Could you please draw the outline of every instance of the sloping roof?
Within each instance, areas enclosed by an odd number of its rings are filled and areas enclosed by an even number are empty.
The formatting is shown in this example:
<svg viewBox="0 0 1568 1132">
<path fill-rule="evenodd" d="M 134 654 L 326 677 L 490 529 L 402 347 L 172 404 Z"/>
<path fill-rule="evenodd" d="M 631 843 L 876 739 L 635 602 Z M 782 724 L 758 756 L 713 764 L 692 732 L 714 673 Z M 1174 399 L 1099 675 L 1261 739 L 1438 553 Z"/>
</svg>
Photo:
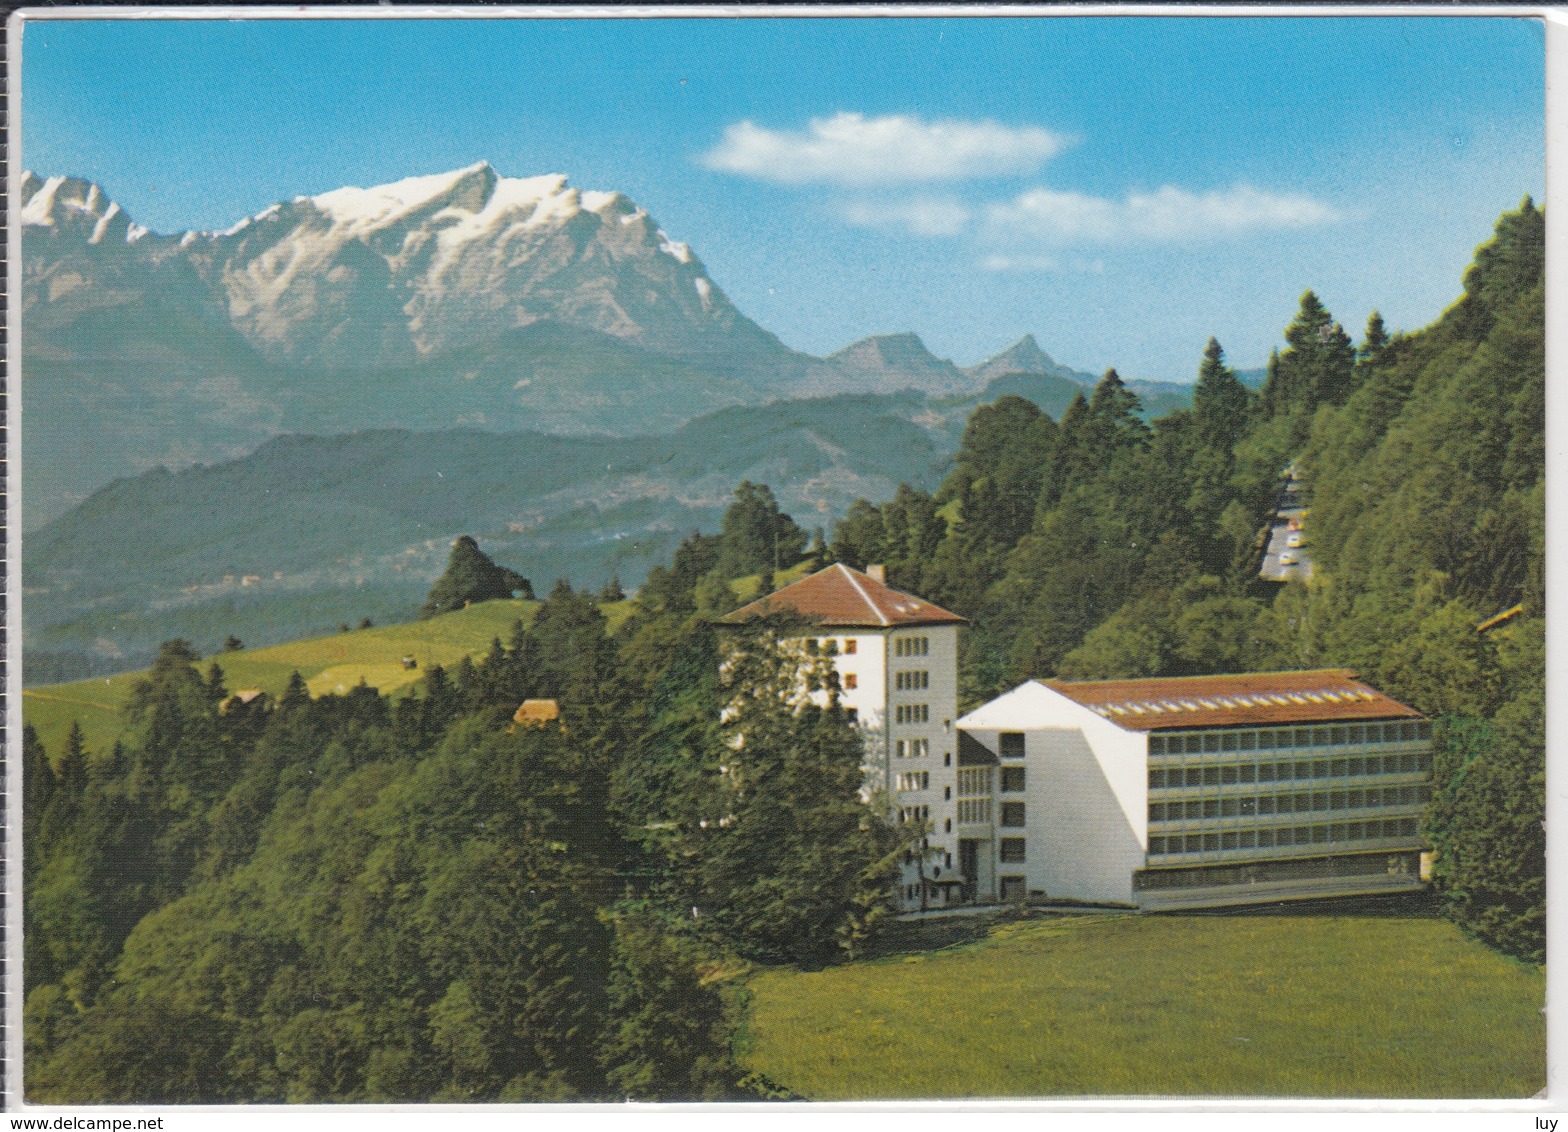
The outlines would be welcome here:
<svg viewBox="0 0 1568 1132">
<path fill-rule="evenodd" d="M 864 573 L 840 564 L 834 564 L 736 610 L 720 620 L 726 623 L 739 623 L 773 613 L 794 612 L 821 626 L 882 628 L 931 624 L 962 623 L 964 618 L 907 593 L 894 589 Z"/>
<path fill-rule="evenodd" d="M 1422 718 L 1419 713 L 1358 680 L 1355 672 L 1345 668 L 1283 672 L 1071 683 L 1046 679 L 1038 682 L 1127 730 L 1144 731 L 1185 728 L 1393 718 Z"/>
<path fill-rule="evenodd" d="M 515 723 L 541 726 L 558 719 L 560 715 L 558 703 L 553 699 L 531 699 L 523 701 L 513 716 Z"/>
<path fill-rule="evenodd" d="M 999 765 L 999 757 L 965 730 L 959 729 L 957 742 L 959 766 Z"/>
</svg>

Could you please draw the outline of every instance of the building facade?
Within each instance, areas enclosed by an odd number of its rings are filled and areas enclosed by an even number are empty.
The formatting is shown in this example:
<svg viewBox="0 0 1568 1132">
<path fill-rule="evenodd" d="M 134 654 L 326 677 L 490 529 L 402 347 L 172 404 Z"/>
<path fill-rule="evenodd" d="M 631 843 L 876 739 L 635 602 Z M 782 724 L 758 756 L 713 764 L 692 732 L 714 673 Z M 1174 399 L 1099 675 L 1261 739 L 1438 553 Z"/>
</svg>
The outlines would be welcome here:
<svg viewBox="0 0 1568 1132">
<path fill-rule="evenodd" d="M 879 566 L 863 572 L 837 563 L 734 611 L 722 620 L 735 624 L 773 613 L 790 612 L 806 622 L 801 643 L 830 659 L 838 677 L 841 703 L 865 739 L 867 783 L 886 797 L 896 820 L 925 826 L 924 850 L 907 854 L 899 887 L 900 905 L 908 911 L 960 902 L 964 890 L 957 852 L 957 659 L 960 616 L 888 586 Z"/>
<path fill-rule="evenodd" d="M 1032 680 L 959 719 L 958 858 L 967 897 L 977 900 L 1071 900 L 1160 910 L 1405 891 L 1421 887 L 1419 817 L 1430 795 L 1431 727 L 1418 713 L 1357 680 L 1353 671 L 1333 670 L 1078 683 Z"/>
</svg>

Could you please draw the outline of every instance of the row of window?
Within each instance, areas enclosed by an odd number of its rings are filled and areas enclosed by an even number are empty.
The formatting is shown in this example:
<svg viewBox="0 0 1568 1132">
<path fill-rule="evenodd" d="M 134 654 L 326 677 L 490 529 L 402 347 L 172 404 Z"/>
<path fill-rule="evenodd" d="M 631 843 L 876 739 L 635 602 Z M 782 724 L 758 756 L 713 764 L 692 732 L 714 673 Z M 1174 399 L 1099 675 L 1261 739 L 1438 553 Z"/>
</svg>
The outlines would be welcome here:
<svg viewBox="0 0 1568 1132">
<path fill-rule="evenodd" d="M 895 723 L 900 724 L 929 722 L 929 704 L 910 704 L 908 705 L 896 705 L 895 710 Z"/>
<path fill-rule="evenodd" d="M 929 753 L 929 740 L 924 738 L 915 739 L 900 739 L 895 741 L 895 756 L 899 758 L 917 758 L 926 757 Z"/>
<path fill-rule="evenodd" d="M 897 820 L 901 823 L 930 820 L 930 805 L 917 805 L 906 807 L 900 807 Z"/>
<path fill-rule="evenodd" d="M 1181 834 L 1149 837 L 1149 856 L 1314 845 L 1325 845 L 1367 840 L 1378 840 L 1416 836 L 1418 828 L 1417 818 L 1404 818 L 1346 822 L 1265 829 Z"/>
<path fill-rule="evenodd" d="M 989 795 L 991 791 L 991 776 L 989 767 L 961 767 L 958 772 L 958 790 L 960 797 Z"/>
<path fill-rule="evenodd" d="M 1173 788 L 1391 775 L 1429 772 L 1431 765 L 1430 753 L 1411 753 L 1238 763 L 1229 765 L 1193 766 L 1149 769 L 1148 782 L 1150 790 Z"/>
<path fill-rule="evenodd" d="M 958 786 L 960 796 L 970 796 L 989 795 L 992 791 L 991 767 L 961 768 L 958 774 Z M 1026 768 L 1013 766 L 999 768 L 1000 791 L 1009 793 L 1024 792 L 1026 783 Z"/>
<path fill-rule="evenodd" d="M 989 797 L 973 798 L 961 798 L 957 804 L 957 819 L 962 824 L 990 823 L 992 814 L 992 801 Z"/>
<path fill-rule="evenodd" d="M 924 656 L 929 654 L 929 638 L 924 636 L 900 636 L 894 638 L 894 652 L 896 657 Z"/>
<path fill-rule="evenodd" d="M 1216 798 L 1166 803 L 1154 802 L 1149 805 L 1150 822 L 1190 820 L 1225 817 L 1239 817 L 1334 810 L 1375 808 L 1423 804 L 1430 799 L 1430 788 L 1424 784 L 1392 787 L 1310 792 L 1237 798 Z"/>
<path fill-rule="evenodd" d="M 1303 727 L 1260 728 L 1228 731 L 1209 731 L 1150 735 L 1148 750 L 1150 756 L 1185 753 L 1206 753 L 1352 745 L 1429 740 L 1431 736 L 1431 722 L 1426 720 L 1395 721 Z"/>
<path fill-rule="evenodd" d="M 906 791 L 923 790 L 929 788 L 929 772 L 911 772 L 899 774 L 896 779 L 898 791 Z"/>
<path fill-rule="evenodd" d="M 857 654 L 857 640 L 853 638 L 844 639 L 841 647 L 838 641 L 832 638 L 821 640 L 811 639 L 807 640 L 807 651 L 821 650 L 831 655 L 835 654 L 852 655 Z"/>
<path fill-rule="evenodd" d="M 895 690 L 921 690 L 930 687 L 929 670 L 903 670 L 895 673 Z"/>
</svg>

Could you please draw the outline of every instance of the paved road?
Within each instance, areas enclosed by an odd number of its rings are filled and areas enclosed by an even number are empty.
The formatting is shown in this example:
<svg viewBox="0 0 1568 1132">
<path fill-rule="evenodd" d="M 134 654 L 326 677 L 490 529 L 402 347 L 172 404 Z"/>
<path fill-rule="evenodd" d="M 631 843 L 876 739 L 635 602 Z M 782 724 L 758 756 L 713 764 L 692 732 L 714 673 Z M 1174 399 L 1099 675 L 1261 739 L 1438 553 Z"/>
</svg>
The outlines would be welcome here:
<svg viewBox="0 0 1568 1132">
<path fill-rule="evenodd" d="M 1284 482 L 1272 527 L 1270 539 L 1260 570 L 1260 576 L 1266 579 L 1280 581 L 1305 580 L 1311 577 L 1313 568 L 1309 550 L 1306 546 L 1291 548 L 1287 546 L 1292 524 L 1299 524 L 1305 518 L 1307 511 L 1304 505 L 1301 481 L 1293 476 Z M 1295 563 L 1283 564 L 1280 557 L 1288 553 L 1295 557 Z"/>
</svg>

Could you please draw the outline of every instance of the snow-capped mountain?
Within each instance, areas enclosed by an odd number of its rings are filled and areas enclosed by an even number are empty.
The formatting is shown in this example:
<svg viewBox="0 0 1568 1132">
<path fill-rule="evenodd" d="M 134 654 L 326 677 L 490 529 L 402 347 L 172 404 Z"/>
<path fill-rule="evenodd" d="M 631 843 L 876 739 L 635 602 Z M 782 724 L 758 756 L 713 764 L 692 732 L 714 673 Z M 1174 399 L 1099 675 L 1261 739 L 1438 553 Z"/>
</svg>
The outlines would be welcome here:
<svg viewBox="0 0 1568 1132">
<path fill-rule="evenodd" d="M 913 333 L 863 339 L 824 360 L 794 352 L 736 309 L 690 247 L 666 234 L 645 209 L 618 192 L 578 190 L 562 175 L 505 178 L 484 163 L 371 188 L 348 187 L 275 204 L 223 231 L 158 234 L 143 227 L 101 187 L 83 178 L 22 175 L 20 193 L 26 517 L 29 529 L 64 511 L 113 478 L 240 457 L 282 432 L 339 433 L 369 428 L 531 430 L 555 434 L 631 436 L 670 430 L 715 409 L 803 397 L 907 390 L 943 397 L 979 393 L 996 361 L 967 372 L 931 354 Z"/>
<path fill-rule="evenodd" d="M 279 203 L 223 232 L 152 237 L 90 181 L 24 175 L 21 192 L 25 250 L 34 251 L 33 228 L 49 231 L 46 255 L 84 244 L 106 252 L 117 246 L 150 267 L 176 258 L 186 261 L 225 307 L 227 322 L 268 362 L 332 372 L 406 366 L 546 320 L 602 333 L 639 348 L 742 372 L 791 360 L 790 351 L 735 308 L 687 245 L 668 238 L 646 211 L 618 192 L 579 191 L 559 175 L 507 179 L 483 162 L 464 169 L 366 189 L 351 187 Z"/>
</svg>

